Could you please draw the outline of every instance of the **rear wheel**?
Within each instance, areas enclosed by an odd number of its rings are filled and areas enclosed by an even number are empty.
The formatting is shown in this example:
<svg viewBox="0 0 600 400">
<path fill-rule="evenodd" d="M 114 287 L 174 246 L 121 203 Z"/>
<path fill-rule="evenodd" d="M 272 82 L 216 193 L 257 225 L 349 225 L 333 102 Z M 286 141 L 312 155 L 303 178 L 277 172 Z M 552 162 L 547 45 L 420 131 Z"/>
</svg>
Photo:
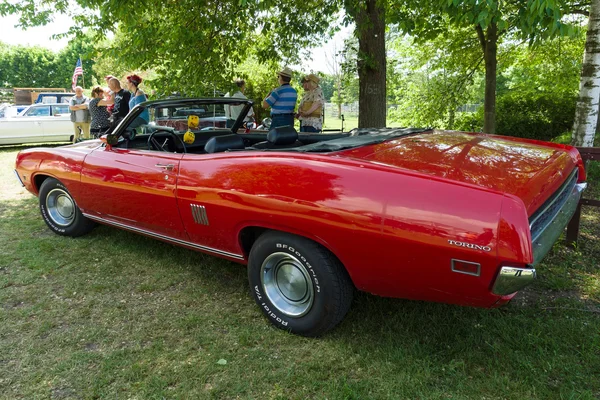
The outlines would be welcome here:
<svg viewBox="0 0 600 400">
<path fill-rule="evenodd" d="M 83 235 L 87 233 L 95 226 L 94 222 L 83 216 L 67 189 L 61 182 L 53 178 L 48 178 L 42 184 L 40 188 L 39 197 L 40 212 L 46 224 L 51 230 L 60 235 L 75 237 Z"/>
<path fill-rule="evenodd" d="M 276 327 L 305 336 L 319 336 L 336 326 L 344 317 L 350 308 L 354 287 L 344 267 L 329 251 L 318 244 L 305 238 L 285 233 L 271 231 L 261 235 L 252 247 L 249 258 L 248 275 L 252 295 L 262 311 Z"/>
</svg>

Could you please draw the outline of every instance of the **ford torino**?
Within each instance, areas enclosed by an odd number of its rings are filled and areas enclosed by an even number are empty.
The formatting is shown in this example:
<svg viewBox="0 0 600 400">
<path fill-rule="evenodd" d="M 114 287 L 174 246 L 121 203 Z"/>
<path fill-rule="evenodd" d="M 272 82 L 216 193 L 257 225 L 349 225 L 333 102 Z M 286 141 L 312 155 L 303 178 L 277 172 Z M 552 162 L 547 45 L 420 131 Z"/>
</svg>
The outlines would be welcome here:
<svg viewBox="0 0 600 400">
<path fill-rule="evenodd" d="M 338 134 L 299 134 L 290 126 L 259 132 L 240 132 L 251 101 L 221 98 L 213 99 L 176 99 L 152 101 L 136 106 L 110 136 L 56 148 L 34 148 L 21 151 L 16 158 L 16 178 L 39 199 L 40 214 L 51 231 L 71 238 L 88 233 L 98 222 L 247 265 L 249 291 L 266 318 L 277 327 L 300 335 L 318 336 L 333 328 L 346 316 L 356 289 L 378 295 L 482 307 L 495 307 L 508 303 L 517 291 L 534 281 L 539 263 L 559 237 L 574 212 L 586 183 L 584 166 L 577 149 L 565 145 L 486 134 L 425 129 L 360 129 Z M 246 106 L 232 127 L 201 123 L 222 114 L 225 105 L 234 103 Z M 149 123 L 133 128 L 129 126 L 143 110 L 149 110 Z"/>
</svg>

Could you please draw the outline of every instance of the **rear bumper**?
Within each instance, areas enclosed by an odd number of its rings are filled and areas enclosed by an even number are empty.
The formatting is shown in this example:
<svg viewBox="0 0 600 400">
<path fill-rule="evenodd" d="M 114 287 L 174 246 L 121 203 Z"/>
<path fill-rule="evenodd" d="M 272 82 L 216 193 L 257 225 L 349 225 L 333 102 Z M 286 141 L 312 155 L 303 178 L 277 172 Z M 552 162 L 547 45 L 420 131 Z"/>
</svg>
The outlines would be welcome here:
<svg viewBox="0 0 600 400">
<path fill-rule="evenodd" d="M 566 227 L 574 214 L 581 198 L 583 192 L 588 184 L 584 183 L 576 183 L 578 175 L 576 169 L 571 176 L 563 186 L 536 214 L 530 222 L 530 227 L 532 239 L 533 262 L 532 267 L 540 263 L 552 247 Z"/>
<path fill-rule="evenodd" d="M 536 276 L 536 271 L 534 267 L 542 261 L 566 227 L 576 210 L 582 194 L 586 187 L 587 183 L 576 183 L 577 176 L 576 171 L 549 203 L 539 212 L 530 226 L 532 237 L 533 262 L 530 268 L 523 268 L 507 266 L 501 267 L 492 289 L 493 294 L 502 296 L 514 293 L 533 282 Z M 538 220 L 544 222 L 537 224 L 536 230 L 534 227 Z"/>
<path fill-rule="evenodd" d="M 536 275 L 535 269 L 523 268 L 505 266 L 501 268 L 492 288 L 492 292 L 497 295 L 508 295 L 516 292 L 528 285 L 535 279 Z"/>
</svg>

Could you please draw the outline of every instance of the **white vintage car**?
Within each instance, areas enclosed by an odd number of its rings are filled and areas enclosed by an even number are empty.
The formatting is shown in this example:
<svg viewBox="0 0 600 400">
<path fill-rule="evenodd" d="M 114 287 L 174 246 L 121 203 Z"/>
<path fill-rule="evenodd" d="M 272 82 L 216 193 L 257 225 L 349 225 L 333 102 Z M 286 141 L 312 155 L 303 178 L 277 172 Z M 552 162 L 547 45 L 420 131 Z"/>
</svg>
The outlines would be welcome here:
<svg viewBox="0 0 600 400">
<path fill-rule="evenodd" d="M 15 117 L 0 119 L 0 145 L 32 143 L 53 142 L 66 142 L 72 140 L 73 136 L 73 125 L 70 118 L 69 104 L 55 104 L 34 104 L 28 107 Z"/>
</svg>

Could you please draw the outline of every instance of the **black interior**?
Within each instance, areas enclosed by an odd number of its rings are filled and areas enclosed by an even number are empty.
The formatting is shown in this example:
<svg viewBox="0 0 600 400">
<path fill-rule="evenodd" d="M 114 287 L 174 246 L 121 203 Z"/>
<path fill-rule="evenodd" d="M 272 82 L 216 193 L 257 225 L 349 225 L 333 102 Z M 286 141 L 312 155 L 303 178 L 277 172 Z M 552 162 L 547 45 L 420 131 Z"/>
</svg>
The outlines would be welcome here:
<svg viewBox="0 0 600 400">
<path fill-rule="evenodd" d="M 193 143 L 185 143 L 185 151 L 183 144 L 183 133 L 174 132 L 170 134 L 162 133 L 155 135 L 163 150 L 178 153 L 193 153 L 198 154 L 245 150 L 280 150 L 295 148 L 323 141 L 348 137 L 348 133 L 329 134 L 313 133 L 308 134 L 298 133 L 293 126 L 283 126 L 264 133 L 257 132 L 237 134 L 228 129 L 210 129 L 194 130 L 195 139 Z M 133 139 L 120 141 L 115 147 L 123 148 L 148 150 L 148 140 L 151 134 L 138 134 Z M 175 140 L 172 135 L 177 135 L 180 140 Z"/>
</svg>

